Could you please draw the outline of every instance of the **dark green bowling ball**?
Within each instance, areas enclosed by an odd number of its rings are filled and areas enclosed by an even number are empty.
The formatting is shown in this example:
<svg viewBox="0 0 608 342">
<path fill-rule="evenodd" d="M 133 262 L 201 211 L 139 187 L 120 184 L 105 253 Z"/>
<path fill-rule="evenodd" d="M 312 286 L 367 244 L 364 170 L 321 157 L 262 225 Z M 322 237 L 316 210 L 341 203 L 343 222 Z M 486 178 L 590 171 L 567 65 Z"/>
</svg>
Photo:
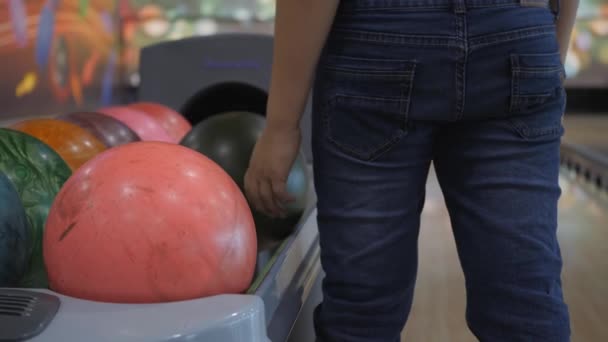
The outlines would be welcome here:
<svg viewBox="0 0 608 342">
<path fill-rule="evenodd" d="M 247 170 L 252 152 L 265 126 L 265 118 L 258 114 L 246 112 L 229 112 L 212 116 L 195 125 L 192 129 L 182 140 L 180 144 L 199 152 L 216 162 L 229 174 L 242 190 L 244 186 L 244 176 Z M 271 218 L 254 211 L 254 217 L 259 238 L 283 238 L 292 233 L 306 206 L 309 177 L 304 160 L 300 153 L 290 173 L 287 184 L 288 191 L 298 200 L 288 205 L 289 213 L 286 218 Z"/>
<path fill-rule="evenodd" d="M 202 153 L 220 165 L 232 178 L 242 190 L 244 182 L 244 176 L 249 164 L 249 160 L 256 142 L 265 127 L 265 118 L 257 114 L 245 112 L 230 112 L 213 116 L 195 125 L 192 129 L 182 140 L 180 144 Z"/>
<path fill-rule="evenodd" d="M 27 216 L 33 242 L 33 247 L 29 268 L 20 286 L 27 287 L 48 287 L 42 252 L 42 241 L 44 228 L 50 207 L 61 187 L 70 176 L 71 171 L 68 165 L 55 151 L 39 140 L 24 133 L 0 127 L 0 169 L 11 181 L 19 195 Z"/>
<path fill-rule="evenodd" d="M 31 232 L 29 228 L 26 214 L 18 194 L 13 185 L 5 174 L 0 171 L 0 287 L 14 287 L 18 286 L 27 269 L 32 247 L 32 239 Z"/>
</svg>

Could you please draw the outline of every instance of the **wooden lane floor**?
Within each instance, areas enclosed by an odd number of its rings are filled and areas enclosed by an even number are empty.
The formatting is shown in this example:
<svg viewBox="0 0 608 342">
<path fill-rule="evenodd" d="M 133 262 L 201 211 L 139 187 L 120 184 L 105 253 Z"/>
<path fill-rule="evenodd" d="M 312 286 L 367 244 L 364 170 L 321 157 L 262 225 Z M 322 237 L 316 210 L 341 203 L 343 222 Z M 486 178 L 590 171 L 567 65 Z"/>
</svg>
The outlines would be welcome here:
<svg viewBox="0 0 608 342">
<path fill-rule="evenodd" d="M 608 341 L 608 247 L 608 195 L 594 190 L 592 186 L 575 179 L 573 175 L 564 171 L 560 181 L 563 192 L 560 202 L 559 227 L 558 232 L 564 260 L 563 282 L 565 294 L 570 310 L 573 335 L 572 342 L 593 342 Z M 427 199 L 423 215 L 419 243 L 419 271 L 414 301 L 411 315 L 402 335 L 402 341 L 423 342 L 470 342 L 477 341 L 467 328 L 464 317 L 465 309 L 465 298 L 464 279 L 457 255 L 448 215 L 435 174 L 431 173 L 427 187 Z"/>
<path fill-rule="evenodd" d="M 608 124 L 608 112 L 603 114 L 567 114 L 564 118 L 565 133 L 564 138 L 564 142 L 572 144 L 580 144 L 599 149 L 608 153 Z"/>
</svg>

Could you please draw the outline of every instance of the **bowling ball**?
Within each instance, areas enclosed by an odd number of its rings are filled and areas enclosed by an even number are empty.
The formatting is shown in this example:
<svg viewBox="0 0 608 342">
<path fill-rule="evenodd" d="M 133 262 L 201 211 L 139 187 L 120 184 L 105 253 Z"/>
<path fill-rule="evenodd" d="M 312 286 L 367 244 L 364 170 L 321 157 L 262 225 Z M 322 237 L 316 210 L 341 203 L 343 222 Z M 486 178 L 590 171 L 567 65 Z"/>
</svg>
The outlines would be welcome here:
<svg viewBox="0 0 608 342">
<path fill-rule="evenodd" d="M 244 189 L 244 177 L 247 170 L 252 152 L 265 126 L 265 118 L 258 114 L 246 112 L 230 112 L 212 116 L 195 125 L 180 143 L 205 155 L 217 163 L 232 177 L 242 190 Z M 254 210 L 254 216 L 259 238 L 276 238 L 280 239 L 291 234 L 306 207 L 307 194 L 309 178 L 305 163 L 300 153 L 289 174 L 287 185 L 288 190 L 297 200 L 289 204 L 287 218 L 270 218 Z"/>
<path fill-rule="evenodd" d="M 168 107 L 159 104 L 148 102 L 140 102 L 129 105 L 129 107 L 143 112 L 161 124 L 163 128 L 174 140 L 177 144 L 192 128 L 191 124 L 179 113 Z"/>
<path fill-rule="evenodd" d="M 105 107 L 98 110 L 101 113 L 112 117 L 122 122 L 130 128 L 139 136 L 142 141 L 156 141 L 174 143 L 174 141 L 157 121 L 149 117 L 144 112 L 124 106 L 115 106 L 113 107 Z"/>
<path fill-rule="evenodd" d="M 17 287 L 27 269 L 32 248 L 32 238 L 25 211 L 23 207 L 18 193 L 10 181 L 4 173 L 0 172 L 0 287 Z"/>
<path fill-rule="evenodd" d="M 87 161 L 106 149 L 106 146 L 94 136 L 84 129 L 74 124 L 60 120 L 43 118 L 38 118 L 24 121 L 14 124 L 10 128 L 26 133 L 40 140 L 52 148 L 65 160 L 72 170 L 76 170 Z"/>
<path fill-rule="evenodd" d="M 182 140 L 180 144 L 200 152 L 220 165 L 235 181 L 243 189 L 244 178 L 253 149 L 265 126 L 265 118 L 257 114 L 245 112 L 230 112 L 212 116 L 196 125 Z"/>
<path fill-rule="evenodd" d="M 29 268 L 21 284 L 26 287 L 46 287 L 47 283 L 42 256 L 42 239 L 44 227 L 50 207 L 61 187 L 71 175 L 71 170 L 65 161 L 52 149 L 41 141 L 27 134 L 6 128 L 0 128 L 0 169 L 11 181 L 18 193 L 26 213 L 32 239 L 32 250 Z"/>
<path fill-rule="evenodd" d="M 252 279 L 256 261 L 257 244 L 253 219 L 245 197 L 231 178 L 215 163 L 198 153 L 179 145 L 160 142 L 135 142 L 108 150 L 79 169 L 62 188 L 50 210 L 44 238 L 44 255 L 51 289 L 70 296 L 103 302 L 142 303 L 164 302 L 197 298 L 225 293 L 241 293 L 247 289 Z"/>
<path fill-rule="evenodd" d="M 86 130 L 92 134 L 109 148 L 137 141 L 141 140 L 134 131 L 120 121 L 109 116 L 94 112 L 74 112 L 59 116 L 57 119 L 69 122 L 78 126 Z"/>
<path fill-rule="evenodd" d="M 289 236 L 293 232 L 301 218 L 307 206 L 309 183 L 310 179 L 302 153 L 300 153 L 296 159 L 289 175 L 286 186 L 288 192 L 295 196 L 295 201 L 291 202 L 286 205 L 286 216 L 282 218 L 272 218 L 254 210 L 253 213 L 259 237 L 260 236 L 272 239 L 283 239 Z"/>
</svg>

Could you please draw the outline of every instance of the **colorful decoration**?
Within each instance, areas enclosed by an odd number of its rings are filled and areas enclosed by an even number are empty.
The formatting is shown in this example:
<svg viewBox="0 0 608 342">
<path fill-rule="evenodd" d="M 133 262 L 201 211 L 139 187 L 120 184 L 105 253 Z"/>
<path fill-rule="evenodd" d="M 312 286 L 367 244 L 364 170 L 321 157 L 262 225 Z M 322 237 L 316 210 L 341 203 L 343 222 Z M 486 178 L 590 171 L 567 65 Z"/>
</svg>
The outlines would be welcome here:
<svg viewBox="0 0 608 342">
<path fill-rule="evenodd" d="M 6 0 L 7 5 L 6 10 L 0 10 L 0 34 L 4 35 L 0 42 L 0 71 L 3 76 L 0 82 L 0 90 L 11 95 L 4 97 L 4 109 L 0 115 L 0 122 L 7 116 L 14 117 L 22 114 L 30 116 L 41 111 L 61 111 L 67 109 L 77 109 L 83 107 L 96 107 L 101 103 L 106 104 L 115 98 L 113 94 L 119 86 L 117 76 L 120 65 L 118 56 L 120 35 L 119 30 L 118 2 L 123 0 Z"/>
</svg>

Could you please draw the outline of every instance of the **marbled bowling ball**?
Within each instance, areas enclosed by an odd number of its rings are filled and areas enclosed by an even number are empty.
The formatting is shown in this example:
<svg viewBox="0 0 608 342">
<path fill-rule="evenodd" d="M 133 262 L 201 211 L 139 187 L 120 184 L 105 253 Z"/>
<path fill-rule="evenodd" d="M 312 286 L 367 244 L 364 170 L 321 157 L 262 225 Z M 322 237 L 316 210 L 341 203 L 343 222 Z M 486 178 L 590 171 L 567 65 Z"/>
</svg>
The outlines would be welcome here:
<svg viewBox="0 0 608 342">
<path fill-rule="evenodd" d="M 107 115 L 94 112 L 73 112 L 56 117 L 60 120 L 66 121 L 79 126 L 92 134 L 109 148 L 114 147 L 133 142 L 140 141 L 140 139 L 138 135 L 126 125 L 120 121 Z"/>
<path fill-rule="evenodd" d="M 0 169 L 10 180 L 18 194 L 26 213 L 32 240 L 32 254 L 28 271 L 20 284 L 26 287 L 46 287 L 47 283 L 42 254 L 42 241 L 45 223 L 51 206 L 59 190 L 71 175 L 71 170 L 65 161 L 52 149 L 40 140 L 22 132 L 4 128 L 0 128 Z"/>
<path fill-rule="evenodd" d="M 66 295 L 105 302 L 142 303 L 176 301 L 230 293 L 243 293 L 250 285 L 255 267 L 257 247 L 253 218 L 246 200 L 233 180 L 215 163 L 198 153 L 179 145 L 161 142 L 136 142 L 111 149 L 86 164 L 73 175 L 60 191 L 50 211 L 44 237 L 44 255 L 51 289 Z"/>
<path fill-rule="evenodd" d="M 27 270 L 32 248 L 32 238 L 26 214 L 18 194 L 12 183 L 4 173 L 0 172 L 0 287 L 17 287 L 19 283 Z"/>
<path fill-rule="evenodd" d="M 192 128 L 191 124 L 179 113 L 170 108 L 160 104 L 149 102 L 138 102 L 129 105 L 129 107 L 140 111 L 157 121 L 174 140 L 177 144 Z"/>
<path fill-rule="evenodd" d="M 52 119 L 40 118 L 38 119 L 31 119 L 13 124 L 10 128 L 17 130 L 30 135 L 42 141 L 56 151 L 67 163 L 73 171 L 77 169 L 83 164 L 105 150 L 106 146 L 93 135 L 84 129 L 74 124 L 60 120 Z"/>
</svg>

